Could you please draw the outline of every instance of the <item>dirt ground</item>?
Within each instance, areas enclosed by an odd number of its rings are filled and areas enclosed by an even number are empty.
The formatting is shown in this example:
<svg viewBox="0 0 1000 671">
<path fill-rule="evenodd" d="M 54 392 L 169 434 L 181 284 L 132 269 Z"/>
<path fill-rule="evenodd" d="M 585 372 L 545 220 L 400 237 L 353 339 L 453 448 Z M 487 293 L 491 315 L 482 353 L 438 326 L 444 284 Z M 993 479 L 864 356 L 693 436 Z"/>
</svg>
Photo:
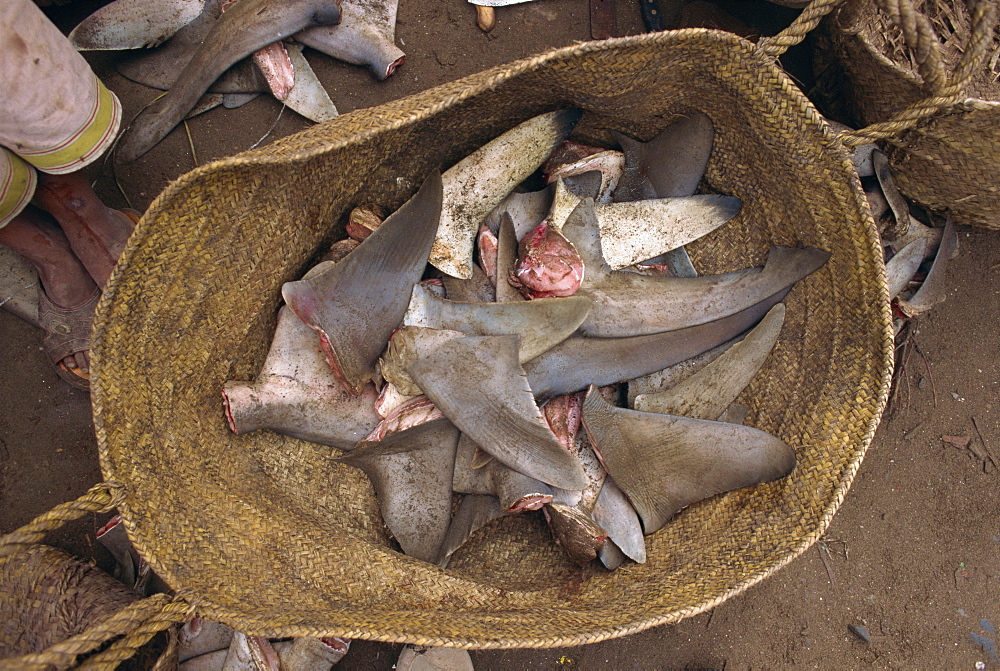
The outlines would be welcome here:
<svg viewBox="0 0 1000 671">
<path fill-rule="evenodd" d="M 773 576 L 700 616 L 624 638 L 579 648 L 472 652 L 478 669 L 577 667 L 613 669 L 811 667 L 999 668 L 1000 620 L 1000 471 L 979 455 L 991 452 L 1000 461 L 1000 339 L 1000 238 L 996 232 L 961 228 L 959 257 L 948 268 L 951 293 L 945 302 L 912 324 L 893 398 L 849 494 L 823 540 Z M 0 362 L 0 533 L 9 532 L 55 505 L 76 497 L 101 480 L 88 396 L 61 382 L 41 351 L 41 332 L 0 310 L 0 334 L 5 354 Z M 394 99 L 505 62 L 590 38 L 588 4 L 583 0 L 542 0 L 499 10 L 497 29 L 486 35 L 475 26 L 475 10 L 463 0 L 400 1 L 397 42 L 408 54 L 406 63 L 390 80 L 379 84 L 364 70 L 312 52 L 310 61 L 342 113 Z M 199 164 L 247 149 L 273 128 L 268 140 L 298 131 L 310 123 L 263 96 L 236 110 L 215 109 L 189 122 L 191 141 L 178 129 L 139 161 L 118 171 L 118 190 L 109 164 L 90 168 L 99 194 L 111 205 L 144 209 L 168 182 Z M 114 53 L 87 55 L 99 75 L 122 100 L 127 120 L 158 93 L 124 80 L 113 69 Z M 51 535 L 47 541 L 106 567 L 109 558 L 94 544 L 93 531 L 104 520 L 91 517 Z M 391 669 L 400 646 L 357 641 L 338 669 Z M 767 32 L 786 23 L 796 12 L 748 0 L 739 9 Z M 49 12 L 66 31 L 102 3 L 78 2 Z M 618 2 L 618 35 L 634 34 L 643 30 L 636 3 Z M 807 49 L 786 64 L 804 88 L 809 84 Z M 956 447 L 941 436 L 969 437 L 969 447 Z M 850 625 L 866 628 L 868 641 L 849 631 Z"/>
</svg>

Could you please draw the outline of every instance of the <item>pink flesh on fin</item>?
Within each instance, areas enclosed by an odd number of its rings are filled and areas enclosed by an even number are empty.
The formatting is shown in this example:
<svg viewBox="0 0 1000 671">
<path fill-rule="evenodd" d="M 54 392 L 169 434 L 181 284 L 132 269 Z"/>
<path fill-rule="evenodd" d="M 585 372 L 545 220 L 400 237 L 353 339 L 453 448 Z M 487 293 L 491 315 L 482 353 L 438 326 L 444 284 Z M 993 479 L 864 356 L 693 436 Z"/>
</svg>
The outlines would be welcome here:
<svg viewBox="0 0 1000 671">
<path fill-rule="evenodd" d="M 400 57 L 388 65 L 386 69 L 385 76 L 386 78 L 390 76 L 394 73 L 396 69 L 404 64 L 405 60 L 405 55 Z"/>
<path fill-rule="evenodd" d="M 575 440 L 581 424 L 583 393 L 575 393 L 556 397 L 549 400 L 542 408 L 544 417 L 550 428 L 564 447 L 569 450 L 574 450 Z"/>
<path fill-rule="evenodd" d="M 348 651 L 351 639 L 347 639 L 339 637 L 322 637 L 320 640 L 325 644 L 337 652 L 345 655 Z"/>
<path fill-rule="evenodd" d="M 417 396 L 400 405 L 390 412 L 383 421 L 378 424 L 364 440 L 371 442 L 379 441 L 389 435 L 444 416 L 426 396 Z"/>
<path fill-rule="evenodd" d="M 344 374 L 339 362 L 338 357 L 332 346 L 326 333 L 319 328 L 313 327 L 320 337 L 320 343 L 322 351 L 334 377 L 345 391 L 354 396 L 359 396 L 365 384 L 369 380 L 363 380 L 361 385 L 356 390 L 351 384 Z"/>
<path fill-rule="evenodd" d="M 294 84 L 294 67 L 288 54 L 282 42 L 275 42 L 259 50 L 253 54 L 254 61 L 260 69 L 265 78 L 272 93 L 279 100 L 284 101 L 289 94 Z"/>
<path fill-rule="evenodd" d="M 561 167 L 574 163 L 595 154 L 606 151 L 602 148 L 567 140 L 555 151 L 542 168 L 546 183 L 551 183 Z"/>
<path fill-rule="evenodd" d="M 345 231 L 349 238 L 358 242 L 362 242 L 374 231 L 354 221 L 349 221 L 346 225 Z"/>
<path fill-rule="evenodd" d="M 533 494 L 522 498 L 506 509 L 504 512 L 508 514 L 517 514 L 522 512 L 533 511 L 541 509 L 546 505 L 552 502 L 553 495 Z"/>
<path fill-rule="evenodd" d="M 276 41 L 254 52 L 253 59 L 263 75 L 274 97 L 282 101 L 286 99 L 294 84 L 294 68 L 286 49 L 281 41 Z M 220 6 L 223 13 L 239 0 L 223 0 Z"/>
<path fill-rule="evenodd" d="M 237 424 L 235 419 L 233 416 L 229 397 L 224 387 L 221 392 L 223 400 L 223 404 L 227 422 L 230 429 L 233 433 L 238 435 Z"/>
<path fill-rule="evenodd" d="M 477 243 L 480 265 L 493 285 L 496 286 L 498 279 L 497 275 L 498 259 L 498 239 L 484 223 L 480 228 L 477 238 Z"/>
<path fill-rule="evenodd" d="M 584 262 L 571 242 L 560 232 L 551 227 L 547 218 L 521 240 L 518 262 L 507 281 L 529 299 L 552 297 L 564 297 L 574 295 L 582 283 L 584 272 Z"/>
</svg>

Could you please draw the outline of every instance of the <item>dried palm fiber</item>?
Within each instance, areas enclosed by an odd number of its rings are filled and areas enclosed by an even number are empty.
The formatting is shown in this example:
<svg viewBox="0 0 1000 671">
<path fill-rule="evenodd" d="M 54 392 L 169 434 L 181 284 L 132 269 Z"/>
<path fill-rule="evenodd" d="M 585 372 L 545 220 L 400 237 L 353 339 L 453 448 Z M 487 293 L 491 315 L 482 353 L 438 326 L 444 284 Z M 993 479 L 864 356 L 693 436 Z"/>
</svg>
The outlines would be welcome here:
<svg viewBox="0 0 1000 671">
<path fill-rule="evenodd" d="M 0 566 L 0 657 L 37 653 L 54 644 L 81 633 L 96 622 L 119 611 L 139 598 L 137 593 L 129 589 L 99 569 L 72 557 L 61 550 L 43 545 L 29 545 L 12 556 Z"/>
<path fill-rule="evenodd" d="M 823 38 L 817 42 L 826 52 L 820 60 L 832 60 L 837 76 L 829 78 L 859 124 L 876 124 L 902 119 L 906 123 L 896 128 L 889 124 L 871 138 L 882 141 L 900 191 L 917 203 L 934 210 L 950 210 L 956 222 L 1000 230 L 1000 33 L 996 27 L 997 0 L 850 0 L 824 23 Z"/>
<path fill-rule="evenodd" d="M 728 33 L 691 29 L 575 45 L 482 72 L 376 108 L 358 110 L 261 148 L 198 168 L 166 187 L 141 220 L 99 306 L 95 333 L 92 399 L 102 468 L 132 541 L 154 570 L 205 616 L 251 634 L 270 636 L 331 636 L 474 648 L 571 646 L 616 637 L 697 614 L 758 582 L 808 548 L 824 532 L 856 473 L 884 407 L 892 366 L 892 340 L 885 279 L 877 233 L 846 153 L 819 114 L 772 61 L 795 37 L 754 45 Z M 649 562 L 612 571 L 571 566 L 535 515 L 506 518 L 474 535 L 445 570 L 401 555 L 383 525 L 371 485 L 360 471 L 329 462 L 332 449 L 263 431 L 237 436 L 228 431 L 219 396 L 224 380 L 253 378 L 267 354 L 283 282 L 299 278 L 327 244 L 341 237 L 351 208 L 374 201 L 390 211 L 405 202 L 432 168 L 449 166 L 501 132 L 539 113 L 565 106 L 586 111 L 576 133 L 583 142 L 612 144 L 609 128 L 649 139 L 690 108 L 711 117 L 718 133 L 704 188 L 741 197 L 745 206 L 733 222 L 691 247 L 694 265 L 705 274 L 762 264 L 771 243 L 813 245 L 833 253 L 826 265 L 791 291 L 784 335 L 766 367 L 740 399 L 752 409 L 748 422 L 782 437 L 798 451 L 798 469 L 786 480 L 728 494 L 690 507 L 649 540 Z M 820 11 L 794 27 L 800 35 L 817 22 Z"/>
</svg>

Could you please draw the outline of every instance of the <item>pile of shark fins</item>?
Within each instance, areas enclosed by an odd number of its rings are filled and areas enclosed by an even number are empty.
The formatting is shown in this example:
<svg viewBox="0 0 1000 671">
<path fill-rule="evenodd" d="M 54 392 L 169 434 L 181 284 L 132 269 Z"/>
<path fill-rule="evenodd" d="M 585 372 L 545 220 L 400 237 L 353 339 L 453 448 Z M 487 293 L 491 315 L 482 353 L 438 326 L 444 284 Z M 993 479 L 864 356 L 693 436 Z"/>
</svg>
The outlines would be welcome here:
<svg viewBox="0 0 1000 671">
<path fill-rule="evenodd" d="M 171 629 L 169 635 L 176 638 L 176 668 L 186 671 L 310 671 L 320 668 L 330 668 L 346 655 L 351 640 L 337 637 L 315 638 L 307 637 L 272 639 L 247 635 L 235 631 L 227 625 L 195 615 L 177 629 Z M 120 515 L 115 514 L 104 526 L 96 530 L 95 536 L 100 545 L 108 551 L 115 563 L 112 576 L 144 597 L 167 590 L 167 586 L 157 577 L 131 544 Z"/>
<path fill-rule="evenodd" d="M 183 671 L 309 671 L 316 669 L 329 669 L 346 655 L 350 646 L 350 640 L 337 637 L 305 637 L 274 639 L 249 635 L 235 631 L 224 624 L 195 616 L 181 627 L 178 635 L 179 639 L 178 668 Z"/>
<path fill-rule="evenodd" d="M 574 563 L 599 560 L 609 568 L 645 559 L 644 536 L 656 532 L 684 507 L 719 493 L 784 477 L 795 468 L 795 451 L 781 439 L 741 423 L 750 411 L 736 401 L 777 343 L 785 311 L 782 300 L 795 283 L 821 267 L 829 255 L 819 249 L 772 247 L 764 266 L 698 277 L 683 247 L 732 218 L 742 206 L 736 197 L 695 194 L 711 152 L 714 132 L 710 119 L 697 113 L 684 117 L 646 144 L 621 136 L 622 152 L 567 142 L 580 113 L 563 109 L 526 120 L 443 172 L 430 174 L 413 197 L 383 221 L 377 206 L 352 211 L 348 228 L 353 241 L 337 243 L 339 260 L 325 260 L 300 280 L 287 283 L 274 341 L 257 381 L 225 383 L 226 418 L 237 434 L 265 427 L 341 449 L 334 460 L 362 469 L 373 483 L 384 521 L 406 555 L 443 566 L 474 532 L 501 516 L 541 510 L 556 541 Z M 542 191 L 524 192 L 521 182 L 540 172 L 549 183 Z M 626 393 L 631 380 L 659 372 L 661 383 L 645 382 L 638 394 Z"/>
<path fill-rule="evenodd" d="M 271 639 L 244 634 L 236 631 L 221 623 L 205 620 L 196 616 L 181 627 L 179 634 L 179 670 L 184 671 L 216 671 L 220 669 L 238 671 L 308 671 L 314 669 L 327 669 L 341 660 L 348 652 L 350 640 L 337 637 L 312 638 L 306 637 Z"/>
<path fill-rule="evenodd" d="M 948 287 L 945 275 L 948 262 L 958 254 L 957 234 L 950 216 L 946 218 L 943 227 L 930 226 L 912 214 L 917 208 L 912 208 L 897 187 L 886 156 L 873 144 L 866 144 L 853 149 L 850 154 L 854 167 L 860 178 L 872 214 L 878 228 L 886 261 L 886 273 L 896 335 L 900 335 L 907 322 L 925 313 L 947 297 Z M 835 130 L 850 131 L 849 126 L 829 121 Z"/>
<path fill-rule="evenodd" d="M 79 23 L 68 37 L 78 50 L 141 50 L 116 63 L 120 72 L 129 80 L 167 92 L 144 109 L 123 133 L 115 153 L 116 162 L 129 163 L 150 150 L 184 119 L 221 104 L 235 108 L 267 91 L 289 107 L 314 122 L 330 120 L 339 113 L 301 51 L 306 46 L 349 63 L 367 66 L 379 81 L 386 79 L 405 61 L 405 54 L 393 43 L 398 0 L 138 0 L 115 0 Z"/>
</svg>

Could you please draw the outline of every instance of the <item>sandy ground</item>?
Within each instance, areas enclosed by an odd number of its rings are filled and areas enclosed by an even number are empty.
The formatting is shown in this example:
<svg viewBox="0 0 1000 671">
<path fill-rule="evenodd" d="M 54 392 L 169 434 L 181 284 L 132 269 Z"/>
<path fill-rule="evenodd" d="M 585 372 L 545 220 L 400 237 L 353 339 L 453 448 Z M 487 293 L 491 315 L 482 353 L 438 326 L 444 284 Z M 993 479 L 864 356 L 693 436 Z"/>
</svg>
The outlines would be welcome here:
<svg viewBox="0 0 1000 671">
<path fill-rule="evenodd" d="M 1000 584 L 1000 471 L 980 455 L 991 453 L 1000 461 L 1000 413 L 997 395 L 1000 361 L 996 328 L 1000 320 L 1000 239 L 996 233 L 964 228 L 960 230 L 960 254 L 947 270 L 951 291 L 947 301 L 912 324 L 892 400 L 852 488 L 823 540 L 770 578 L 704 614 L 628 637 L 579 648 L 472 652 L 476 668 L 632 668 L 889 667 L 974 669 L 999 667 Z M 0 533 L 10 531 L 57 504 L 76 497 L 101 480 L 88 397 L 60 382 L 40 348 L 41 332 L 7 313 L 0 311 L 0 334 L 5 352 L 0 369 Z M 386 83 L 375 82 L 365 70 L 313 53 L 308 57 L 342 113 L 391 100 L 486 68 L 590 37 L 588 7 L 584 0 L 544 0 L 501 10 L 496 30 L 486 35 L 475 27 L 475 11 L 462 0 L 422 3 L 401 1 L 396 41 L 408 54 L 406 64 Z M 108 165 L 91 168 L 98 192 L 112 205 L 144 208 L 168 182 L 198 164 L 247 149 L 274 126 L 268 140 L 298 131 L 310 124 L 266 96 L 235 110 L 216 109 L 190 121 L 191 140 L 179 129 L 136 163 L 118 172 L 119 191 Z M 93 542 L 93 530 L 108 516 L 91 517 L 52 534 L 47 541 L 107 567 L 108 558 Z M 88 55 L 96 71 L 121 98 L 129 119 L 157 93 L 123 79 L 113 69 L 114 54 Z M 357 641 L 338 669 L 390 669 L 398 653 L 398 646 Z M 755 13 L 765 31 L 785 21 L 795 12 L 747 1 L 744 11 Z M 53 10 L 52 16 L 67 30 L 101 3 L 88 1 Z M 638 33 L 642 28 L 637 6 L 621 2 L 618 35 Z M 809 66 L 801 50 L 787 67 L 807 87 Z M 956 447 L 941 436 L 969 437 L 969 447 Z M 865 628 L 868 642 L 848 630 L 851 625 Z"/>
</svg>

